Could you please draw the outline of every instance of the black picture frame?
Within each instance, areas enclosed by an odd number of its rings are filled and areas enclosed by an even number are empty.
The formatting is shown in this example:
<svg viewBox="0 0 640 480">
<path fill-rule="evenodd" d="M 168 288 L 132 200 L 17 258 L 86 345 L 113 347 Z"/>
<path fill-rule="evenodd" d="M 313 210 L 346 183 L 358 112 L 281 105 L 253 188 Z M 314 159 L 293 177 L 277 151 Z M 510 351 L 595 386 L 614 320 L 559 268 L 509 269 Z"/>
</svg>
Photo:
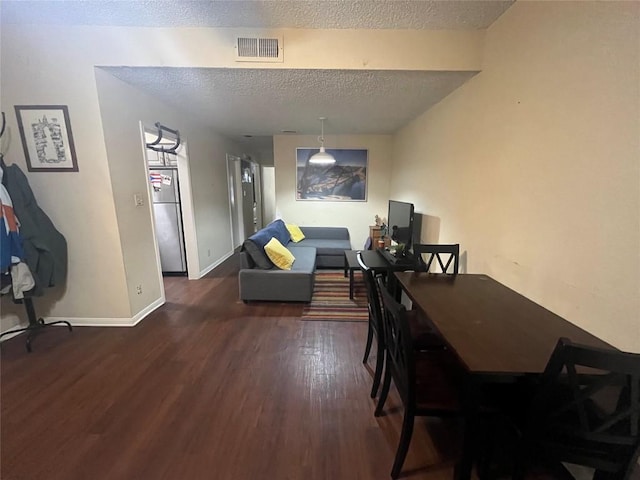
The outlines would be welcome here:
<svg viewBox="0 0 640 480">
<path fill-rule="evenodd" d="M 28 172 L 78 172 L 78 166 L 68 109 L 67 105 L 15 105 L 15 110 Z"/>
</svg>

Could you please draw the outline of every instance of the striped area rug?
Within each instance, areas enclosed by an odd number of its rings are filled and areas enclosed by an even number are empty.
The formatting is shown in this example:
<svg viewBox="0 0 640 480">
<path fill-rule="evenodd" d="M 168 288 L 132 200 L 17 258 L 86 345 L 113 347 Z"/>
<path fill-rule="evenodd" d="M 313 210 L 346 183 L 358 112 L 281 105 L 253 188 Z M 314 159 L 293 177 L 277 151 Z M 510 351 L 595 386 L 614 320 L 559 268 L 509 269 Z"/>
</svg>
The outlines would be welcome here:
<svg viewBox="0 0 640 480">
<path fill-rule="evenodd" d="M 316 271 L 315 283 L 312 301 L 304 307 L 301 320 L 320 321 L 337 321 L 368 322 L 367 300 L 365 286 L 360 272 L 354 272 L 354 300 L 349 299 L 349 278 L 345 277 L 343 271 Z"/>
</svg>

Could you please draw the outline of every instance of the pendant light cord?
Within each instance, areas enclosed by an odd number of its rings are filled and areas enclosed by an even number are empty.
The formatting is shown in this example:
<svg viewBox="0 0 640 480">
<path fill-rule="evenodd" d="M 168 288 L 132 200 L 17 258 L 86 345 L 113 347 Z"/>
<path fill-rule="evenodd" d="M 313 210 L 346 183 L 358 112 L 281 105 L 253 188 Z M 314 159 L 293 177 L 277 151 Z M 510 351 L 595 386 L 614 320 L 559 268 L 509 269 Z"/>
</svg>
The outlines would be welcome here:
<svg viewBox="0 0 640 480">
<path fill-rule="evenodd" d="M 319 142 L 320 142 L 322 147 L 324 147 L 324 130 L 323 125 L 324 127 L 324 122 L 325 118 L 324 117 L 320 117 L 321 123 L 321 136 L 318 137 Z"/>
</svg>

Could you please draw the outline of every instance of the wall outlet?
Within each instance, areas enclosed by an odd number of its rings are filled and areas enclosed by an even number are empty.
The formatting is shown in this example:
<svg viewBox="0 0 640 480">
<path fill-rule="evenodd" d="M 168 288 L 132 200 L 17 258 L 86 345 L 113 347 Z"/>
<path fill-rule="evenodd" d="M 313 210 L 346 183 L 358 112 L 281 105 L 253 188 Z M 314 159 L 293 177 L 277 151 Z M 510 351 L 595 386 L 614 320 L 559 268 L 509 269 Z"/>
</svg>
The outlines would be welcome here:
<svg viewBox="0 0 640 480">
<path fill-rule="evenodd" d="M 139 207 L 144 205 L 144 202 L 142 194 L 136 193 L 138 194 L 134 194 L 134 200 L 135 206 Z"/>
<path fill-rule="evenodd" d="M 207 251 L 208 258 L 209 257 L 211 256 L 211 252 L 209 248 Z"/>
<path fill-rule="evenodd" d="M 142 293 L 142 285 L 137 285 L 136 287 L 136 291 L 138 295 L 141 295 Z"/>
</svg>

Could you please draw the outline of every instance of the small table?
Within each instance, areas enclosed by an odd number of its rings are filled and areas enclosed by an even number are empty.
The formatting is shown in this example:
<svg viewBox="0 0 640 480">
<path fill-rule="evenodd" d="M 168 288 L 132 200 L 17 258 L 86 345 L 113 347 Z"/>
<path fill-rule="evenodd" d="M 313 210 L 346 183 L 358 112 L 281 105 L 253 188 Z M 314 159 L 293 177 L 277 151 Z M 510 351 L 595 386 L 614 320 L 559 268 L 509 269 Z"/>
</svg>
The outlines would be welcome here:
<svg viewBox="0 0 640 480">
<path fill-rule="evenodd" d="M 414 269 L 414 264 L 402 263 L 392 264 L 381 254 L 376 250 L 361 250 L 362 257 L 365 264 L 375 272 L 405 271 Z M 354 299 L 354 272 L 361 269 L 356 258 L 359 251 L 353 250 L 345 250 L 344 257 L 344 276 L 349 276 L 349 298 Z"/>
</svg>

